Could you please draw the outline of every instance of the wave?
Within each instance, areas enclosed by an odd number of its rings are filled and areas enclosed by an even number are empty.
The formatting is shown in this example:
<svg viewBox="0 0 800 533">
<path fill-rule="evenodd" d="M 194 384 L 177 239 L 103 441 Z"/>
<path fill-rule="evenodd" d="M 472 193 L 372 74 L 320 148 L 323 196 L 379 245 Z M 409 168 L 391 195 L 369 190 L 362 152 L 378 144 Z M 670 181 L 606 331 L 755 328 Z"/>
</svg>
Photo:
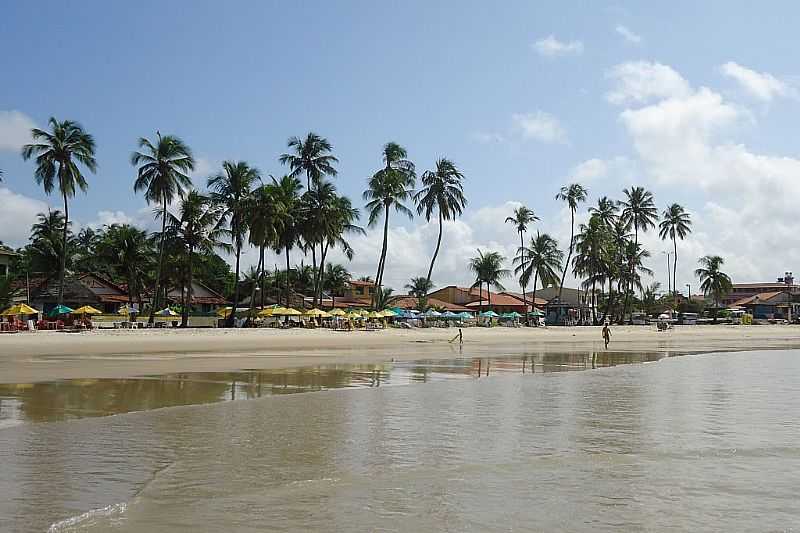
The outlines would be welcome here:
<svg viewBox="0 0 800 533">
<path fill-rule="evenodd" d="M 120 503 L 112 504 L 102 508 L 94 509 L 72 517 L 54 523 L 47 529 L 48 533 L 60 533 L 70 531 L 79 526 L 98 519 L 111 518 L 115 516 L 124 514 L 128 506 L 124 501 Z"/>
</svg>

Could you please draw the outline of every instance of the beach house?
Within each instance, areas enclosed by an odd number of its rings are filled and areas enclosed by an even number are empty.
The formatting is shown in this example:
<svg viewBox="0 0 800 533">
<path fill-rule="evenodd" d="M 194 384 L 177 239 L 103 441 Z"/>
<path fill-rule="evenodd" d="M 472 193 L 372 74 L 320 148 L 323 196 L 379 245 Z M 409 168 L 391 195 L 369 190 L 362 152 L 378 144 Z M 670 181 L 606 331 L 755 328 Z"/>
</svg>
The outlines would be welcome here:
<svg viewBox="0 0 800 533">
<path fill-rule="evenodd" d="M 10 267 L 12 262 L 18 255 L 17 253 L 1 245 L 0 246 L 0 276 L 7 276 L 10 271 Z"/>
<path fill-rule="evenodd" d="M 721 303 L 726 306 L 733 306 L 737 302 L 757 295 L 778 292 L 785 292 L 795 298 L 800 298 L 800 285 L 795 284 L 795 280 L 792 272 L 786 272 L 783 277 L 778 277 L 775 282 L 734 283 L 730 292 L 723 298 Z"/>
</svg>

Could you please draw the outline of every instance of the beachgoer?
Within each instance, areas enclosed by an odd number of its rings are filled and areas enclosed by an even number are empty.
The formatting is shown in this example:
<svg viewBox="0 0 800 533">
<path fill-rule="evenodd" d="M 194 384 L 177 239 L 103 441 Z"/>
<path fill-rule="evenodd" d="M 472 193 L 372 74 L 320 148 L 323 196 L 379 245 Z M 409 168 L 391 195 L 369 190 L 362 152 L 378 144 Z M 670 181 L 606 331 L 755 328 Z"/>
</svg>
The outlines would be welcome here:
<svg viewBox="0 0 800 533">
<path fill-rule="evenodd" d="M 607 349 L 610 341 L 610 335 L 611 337 L 610 329 L 607 323 L 603 326 L 602 333 L 605 345 L 605 349 Z"/>
<path fill-rule="evenodd" d="M 463 335 L 462 330 L 463 329 L 459 328 L 459 336 L 458 334 L 459 340 L 459 344 L 463 344 Z"/>
</svg>

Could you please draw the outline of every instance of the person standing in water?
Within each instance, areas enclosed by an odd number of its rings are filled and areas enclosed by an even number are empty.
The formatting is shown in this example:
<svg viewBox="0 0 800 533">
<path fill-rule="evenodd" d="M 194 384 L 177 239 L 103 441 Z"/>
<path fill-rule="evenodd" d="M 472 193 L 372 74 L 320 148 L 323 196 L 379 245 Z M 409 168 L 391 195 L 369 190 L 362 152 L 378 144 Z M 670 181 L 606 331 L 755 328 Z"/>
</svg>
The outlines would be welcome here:
<svg viewBox="0 0 800 533">
<path fill-rule="evenodd" d="M 610 334 L 610 329 L 607 323 L 603 327 L 602 331 L 602 335 L 604 340 L 605 348 L 606 349 L 608 349 L 608 347 L 610 340 L 611 332 Z"/>
</svg>

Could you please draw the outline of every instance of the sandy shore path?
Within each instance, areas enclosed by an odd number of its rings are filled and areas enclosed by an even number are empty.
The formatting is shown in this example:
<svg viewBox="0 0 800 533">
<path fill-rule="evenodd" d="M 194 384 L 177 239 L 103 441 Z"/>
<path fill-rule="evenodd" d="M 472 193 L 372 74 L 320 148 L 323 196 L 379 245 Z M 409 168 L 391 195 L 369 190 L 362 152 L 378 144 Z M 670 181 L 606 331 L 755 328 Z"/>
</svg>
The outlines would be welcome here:
<svg viewBox="0 0 800 533">
<path fill-rule="evenodd" d="M 393 360 L 529 355 L 544 353 L 586 353 L 603 349 L 599 327 L 537 328 L 464 328 L 464 346 L 447 342 L 458 332 L 453 329 L 431 329 L 340 332 L 324 330 L 229 330 L 225 329 L 189 330 L 109 330 L 72 334 L 45 332 L 0 335 L 0 383 L 23 383 L 68 378 L 113 378 L 181 372 L 228 371 L 247 369 L 271 369 L 322 364 L 383 362 Z M 800 348 L 800 326 L 723 326 L 678 326 L 670 332 L 657 332 L 655 328 L 631 326 L 613 328 L 610 349 L 616 352 L 698 352 L 780 348 Z"/>
</svg>

